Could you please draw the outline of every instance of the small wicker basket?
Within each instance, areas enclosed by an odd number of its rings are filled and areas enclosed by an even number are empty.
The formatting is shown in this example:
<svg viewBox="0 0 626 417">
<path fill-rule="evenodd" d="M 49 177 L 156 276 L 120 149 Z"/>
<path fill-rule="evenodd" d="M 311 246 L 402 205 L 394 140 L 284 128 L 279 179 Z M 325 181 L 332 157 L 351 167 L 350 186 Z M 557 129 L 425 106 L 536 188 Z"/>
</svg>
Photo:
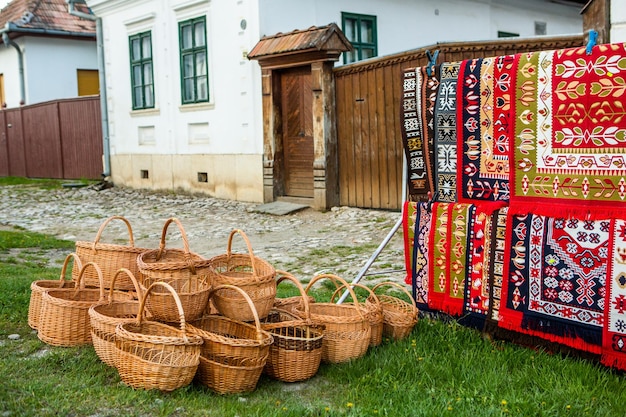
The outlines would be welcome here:
<svg viewBox="0 0 626 417">
<path fill-rule="evenodd" d="M 171 391 L 190 384 L 194 377 L 198 368 L 202 338 L 196 335 L 188 334 L 184 310 L 176 291 L 169 284 L 162 282 L 157 282 L 149 286 L 141 300 L 137 314 L 137 319 L 133 322 L 121 323 L 116 326 L 116 336 L 115 341 L 118 354 L 116 365 L 121 379 L 124 383 L 134 388 L 153 389 L 164 391 Z M 144 312 L 146 301 L 152 294 L 153 288 L 164 287 L 170 294 L 178 308 L 180 329 L 159 322 L 144 320 Z"/>
<path fill-rule="evenodd" d="M 376 294 L 368 287 L 364 285 L 356 283 L 350 284 L 353 288 L 355 287 L 360 288 L 368 292 L 369 294 L 362 305 L 364 307 L 366 316 L 367 317 L 371 327 L 370 347 L 374 347 L 379 345 L 382 343 L 384 322 L 383 311 L 382 305 Z M 330 301 L 334 302 L 336 297 L 341 290 L 345 290 L 345 286 L 340 286 L 333 294 Z"/>
<path fill-rule="evenodd" d="M 28 324 L 33 330 L 38 328 L 41 314 L 42 304 L 42 296 L 43 292 L 49 289 L 55 289 L 65 288 L 74 289 L 76 282 L 72 280 L 67 280 L 65 279 L 69 262 L 73 260 L 79 271 L 82 267 L 82 263 L 76 253 L 70 253 L 65 257 L 59 280 L 37 280 L 32 282 L 30 287 L 31 291 L 28 315 Z"/>
<path fill-rule="evenodd" d="M 211 265 L 212 273 L 211 278 L 213 286 L 230 285 L 242 289 L 251 299 L 254 304 L 257 314 L 261 319 L 266 318 L 274 304 L 276 293 L 276 282 L 275 278 L 276 272 L 273 266 L 263 259 L 254 256 L 249 240 L 242 230 L 236 229 L 229 234 L 226 254 L 216 256 L 211 259 Z M 254 318 L 251 311 L 242 295 L 234 289 L 224 289 L 213 295 L 212 302 L 222 315 L 241 321 L 252 321 Z M 236 234 L 240 235 L 246 244 L 248 253 L 244 254 L 232 253 L 232 244 L 233 238 Z"/>
<path fill-rule="evenodd" d="M 90 317 L 92 342 L 96 353 L 103 362 L 110 366 L 115 367 L 117 360 L 117 350 L 115 346 L 115 330 L 118 324 L 136 321 L 137 312 L 140 304 L 139 300 L 127 300 L 117 301 L 113 299 L 113 290 L 116 286 L 116 280 L 120 277 L 127 279 L 134 283 L 138 295 L 141 299 L 142 294 L 138 284 L 132 272 L 125 268 L 121 268 L 113 277 L 109 291 L 107 300 L 103 302 L 91 306 L 88 312 Z"/>
<path fill-rule="evenodd" d="M 74 346 L 92 344 L 90 319 L 88 311 L 91 306 L 104 300 L 104 290 L 102 286 L 98 288 L 85 288 L 82 282 L 86 269 L 93 268 L 98 277 L 102 280 L 102 274 L 97 264 L 90 262 L 84 265 L 80 271 L 75 289 L 50 289 L 43 292 L 42 297 L 42 307 L 38 330 L 38 338 L 48 344 L 56 346 Z M 127 300 L 132 298 L 131 294 L 124 292 L 114 291 L 113 297 L 118 300 L 123 299 Z"/>
<path fill-rule="evenodd" d="M 175 289 L 184 310 L 187 320 L 193 320 L 201 316 L 206 308 L 211 287 L 210 274 L 210 261 L 190 251 L 186 233 L 180 221 L 175 218 L 170 218 L 165 222 L 162 232 L 159 249 L 146 251 L 139 255 L 137 262 L 140 271 L 145 278 L 140 283 L 142 291 L 146 291 L 148 287 L 157 282 L 166 282 Z M 178 307 L 174 300 L 166 289 L 157 287 L 147 302 L 147 307 L 155 320 L 165 322 L 176 322 L 179 317 Z M 175 223 L 179 228 L 182 238 L 184 249 L 165 249 L 167 231 L 170 223 Z"/>
<path fill-rule="evenodd" d="M 262 327 L 274 336 L 274 342 L 270 348 L 269 356 L 264 371 L 269 376 L 284 382 L 294 382 L 307 380 L 316 374 L 321 362 L 323 346 L 323 327 L 313 324 L 310 315 L 308 297 L 299 281 L 291 275 L 277 270 L 282 276 L 277 281 L 278 286 L 284 280 L 292 281 L 301 292 L 302 311 L 305 318 L 302 319 L 288 311 L 275 308 L 271 310 L 269 316 L 261 323 Z"/>
<path fill-rule="evenodd" d="M 207 315 L 195 321 L 190 324 L 190 333 L 201 337 L 204 341 L 196 380 L 219 394 L 227 394 L 254 390 L 267 360 L 270 347 L 274 340 L 270 333 L 262 329 L 258 315 L 251 299 L 242 289 L 229 285 L 216 286 L 212 292 L 212 297 L 219 291 L 230 290 L 239 292 L 245 300 L 254 317 L 255 326 L 223 316 L 215 315 Z"/>
<path fill-rule="evenodd" d="M 381 303 L 383 311 L 383 336 L 388 337 L 393 340 L 400 340 L 406 338 L 412 331 L 418 320 L 419 310 L 414 299 L 407 289 L 397 283 L 391 282 L 382 282 L 374 286 L 373 290 L 374 292 L 378 289 L 384 286 L 393 286 L 402 290 L 411 302 L 409 303 L 397 297 L 386 294 L 379 294 L 377 295 Z"/>
<path fill-rule="evenodd" d="M 125 218 L 121 216 L 112 216 L 104 221 L 100 227 L 93 242 L 83 241 L 77 241 L 75 245 L 75 251 L 83 263 L 92 262 L 96 263 L 100 267 L 103 278 L 103 285 L 105 289 L 111 286 L 113 277 L 120 268 L 125 268 L 130 270 L 137 279 L 141 280 L 142 276 L 137 265 L 137 257 L 147 249 L 134 246 L 134 239 L 132 229 L 129 221 Z M 105 228 L 114 220 L 121 220 L 126 226 L 129 237 L 129 241 L 127 245 L 123 245 L 107 243 L 103 243 L 100 241 Z M 116 289 L 125 290 L 134 290 L 133 282 L 125 276 L 119 277 L 116 283 Z M 85 286 L 99 286 L 98 277 L 89 270 L 83 278 Z M 80 269 L 74 264 L 73 277 L 76 278 Z"/>
<path fill-rule="evenodd" d="M 352 305 L 342 305 L 329 302 L 316 302 L 309 305 L 312 323 L 324 327 L 322 361 L 328 363 L 340 363 L 361 357 L 366 353 L 369 346 L 371 335 L 371 327 L 364 308 L 359 302 L 353 290 L 345 280 L 333 274 L 321 274 L 316 276 L 310 281 L 305 289 L 307 294 L 315 283 L 323 279 L 330 279 L 339 282 L 347 288 L 354 302 Z M 296 308 L 297 315 L 302 318 L 306 318 L 304 310 L 300 308 Z"/>
</svg>

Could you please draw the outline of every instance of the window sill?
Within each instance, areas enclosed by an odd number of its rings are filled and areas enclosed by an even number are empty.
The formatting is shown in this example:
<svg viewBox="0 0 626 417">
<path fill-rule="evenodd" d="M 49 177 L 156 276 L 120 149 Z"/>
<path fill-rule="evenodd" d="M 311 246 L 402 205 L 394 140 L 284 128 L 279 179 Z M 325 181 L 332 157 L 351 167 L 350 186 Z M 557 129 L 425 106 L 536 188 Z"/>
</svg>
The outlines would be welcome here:
<svg viewBox="0 0 626 417">
<path fill-rule="evenodd" d="M 215 106 L 215 104 L 211 102 L 204 102 L 200 103 L 197 103 L 180 105 L 179 107 L 179 111 L 182 112 L 189 112 L 207 110 L 213 110 Z"/>
<path fill-rule="evenodd" d="M 134 110 L 130 111 L 130 116 L 133 117 L 152 116 L 156 116 L 160 115 L 160 109 L 158 108 L 149 108 L 151 109 L 146 109 Z"/>
</svg>

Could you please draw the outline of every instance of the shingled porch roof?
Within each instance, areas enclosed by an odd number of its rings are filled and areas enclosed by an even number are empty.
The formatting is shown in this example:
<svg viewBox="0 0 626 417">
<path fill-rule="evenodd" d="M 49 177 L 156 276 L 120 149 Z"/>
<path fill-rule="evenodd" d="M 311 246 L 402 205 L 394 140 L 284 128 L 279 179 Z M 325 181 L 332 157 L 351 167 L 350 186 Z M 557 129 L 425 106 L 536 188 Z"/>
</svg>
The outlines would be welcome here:
<svg viewBox="0 0 626 417">
<path fill-rule="evenodd" d="M 312 59 L 324 59 L 337 60 L 341 53 L 353 49 L 352 45 L 335 23 L 324 26 L 314 26 L 304 30 L 296 30 L 286 33 L 278 33 L 274 35 L 262 37 L 248 54 L 248 58 L 252 60 L 258 60 L 261 65 L 272 63 L 286 62 L 293 59 L 297 56 Z"/>
</svg>

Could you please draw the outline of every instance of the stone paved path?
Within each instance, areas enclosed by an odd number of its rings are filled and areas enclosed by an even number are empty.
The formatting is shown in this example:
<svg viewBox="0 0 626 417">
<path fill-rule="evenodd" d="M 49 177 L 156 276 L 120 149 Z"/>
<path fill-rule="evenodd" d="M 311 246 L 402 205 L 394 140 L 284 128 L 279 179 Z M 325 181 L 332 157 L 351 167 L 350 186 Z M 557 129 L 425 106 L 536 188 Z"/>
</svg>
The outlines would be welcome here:
<svg viewBox="0 0 626 417">
<path fill-rule="evenodd" d="M 400 217 L 398 212 L 339 207 L 324 213 L 309 209 L 282 216 L 254 212 L 257 204 L 217 199 L 200 195 L 149 192 L 117 187 L 99 191 L 91 187 L 47 190 L 32 186 L 0 186 L 0 225 L 17 226 L 69 240 L 93 241 L 102 222 L 112 215 L 122 215 L 131 222 L 136 247 L 157 248 L 163 226 L 168 217 L 177 217 L 187 233 L 190 250 L 207 258 L 225 253 L 229 233 L 236 228 L 242 229 L 249 238 L 255 255 L 267 260 L 277 268 L 292 272 L 301 279 L 311 278 L 315 274 L 323 272 L 334 273 L 350 281 L 357 275 L 375 250 L 388 234 Z M 371 279 L 404 281 L 404 260 L 401 227 L 393 236 L 370 269 L 371 272 L 401 270 L 375 277 L 364 277 L 363 282 Z M 111 243 L 128 243 L 128 233 L 123 222 L 113 221 L 105 230 L 101 241 Z M 182 248 L 181 235 L 172 223 L 169 229 L 165 246 Z M 245 252 L 243 240 L 237 237 L 233 241 L 233 252 Z"/>
</svg>

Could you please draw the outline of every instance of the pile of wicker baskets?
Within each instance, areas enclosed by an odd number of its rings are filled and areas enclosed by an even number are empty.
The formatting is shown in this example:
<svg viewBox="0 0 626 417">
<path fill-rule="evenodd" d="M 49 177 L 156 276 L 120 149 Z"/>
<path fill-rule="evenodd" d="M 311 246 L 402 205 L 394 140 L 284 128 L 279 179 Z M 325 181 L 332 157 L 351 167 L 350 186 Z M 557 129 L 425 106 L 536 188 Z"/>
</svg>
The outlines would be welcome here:
<svg viewBox="0 0 626 417">
<path fill-rule="evenodd" d="M 400 285 L 392 282 L 379 284 L 373 288 L 352 284 L 333 274 L 316 275 L 304 289 L 299 280 L 289 273 L 276 270 L 269 262 L 254 255 L 249 239 L 241 229 L 230 232 L 224 254 L 208 258 L 191 251 L 187 235 L 178 218 L 167 219 L 162 229 L 159 247 L 155 249 L 135 247 L 131 223 L 122 216 L 113 216 L 103 222 L 93 242 L 76 241 L 76 251 L 66 257 L 58 280 L 41 280 L 32 282 L 28 321 L 43 342 L 57 346 L 91 345 L 102 362 L 117 369 L 121 380 L 130 387 L 171 391 L 194 382 L 222 395 L 254 390 L 262 374 L 284 382 L 304 381 L 314 376 L 322 363 L 341 363 L 362 357 L 370 347 L 380 345 L 384 336 L 396 341 L 409 335 L 417 321 L 418 311 L 410 294 Z M 125 224 L 129 236 L 127 245 L 101 243 L 104 230 L 115 219 Z M 310 293 L 316 283 L 325 279 L 334 283 L 336 290 L 329 301 L 318 301 Z M 173 224 L 178 226 L 183 248 L 166 248 L 167 229 Z M 293 285 L 299 295 L 283 298 L 276 297 L 278 285 L 284 282 Z M 410 302 L 386 293 L 377 295 L 383 285 L 400 287 Z M 247 248 L 244 253 L 233 253 L 233 240 L 239 236 Z M 347 292 L 352 299 L 344 304 L 333 302 L 341 290 Z M 71 280 L 65 279 L 72 261 Z M 367 294 L 359 299 L 356 289 Z"/>
</svg>

